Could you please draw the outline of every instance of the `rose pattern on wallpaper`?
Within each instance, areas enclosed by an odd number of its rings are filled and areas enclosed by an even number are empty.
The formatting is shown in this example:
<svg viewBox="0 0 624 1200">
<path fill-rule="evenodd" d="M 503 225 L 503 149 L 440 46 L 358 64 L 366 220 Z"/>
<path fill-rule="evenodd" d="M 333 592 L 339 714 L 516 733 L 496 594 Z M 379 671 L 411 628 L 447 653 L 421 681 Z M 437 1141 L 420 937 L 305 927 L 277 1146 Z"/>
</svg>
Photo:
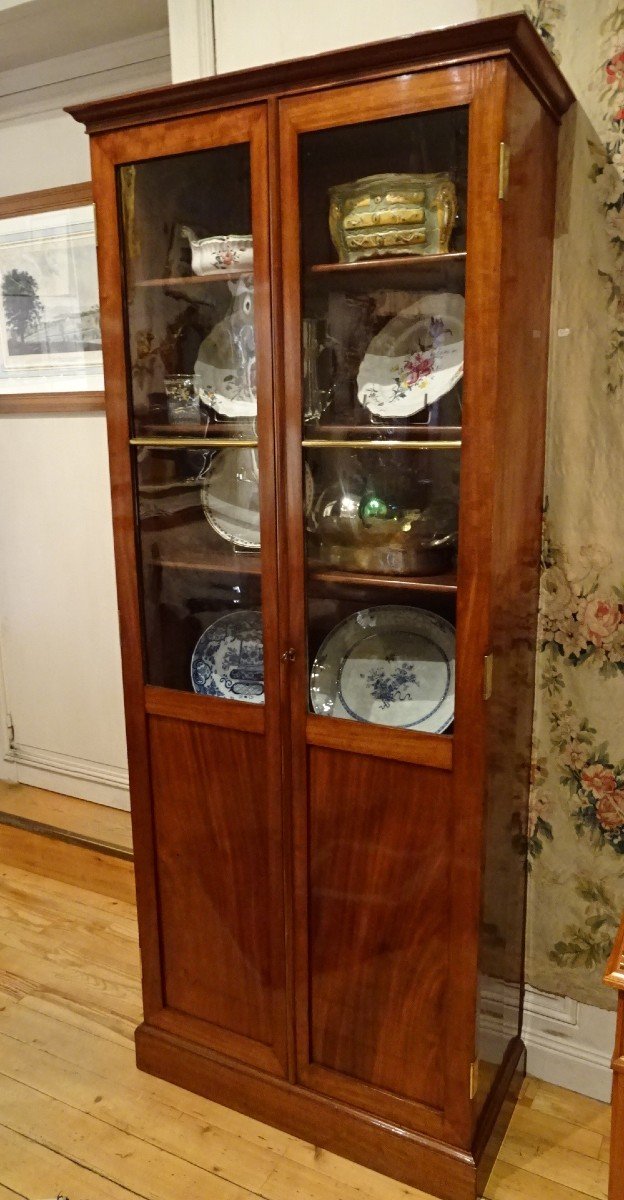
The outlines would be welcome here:
<svg viewBox="0 0 624 1200">
<path fill-rule="evenodd" d="M 542 554 L 541 599 L 539 638 L 540 649 L 550 653 L 550 664 L 542 666 L 542 680 L 551 695 L 563 688 L 563 678 L 557 667 L 560 657 L 575 667 L 591 660 L 605 678 L 624 671 L 624 588 L 601 589 L 600 570 L 611 563 L 611 556 L 598 546 L 581 546 L 579 560 L 574 570 L 571 566 L 564 549 L 555 545 L 545 530 Z"/>
<path fill-rule="evenodd" d="M 612 895 L 603 884 L 584 875 L 576 878 L 575 891 L 585 906 L 585 922 L 580 926 L 569 925 L 564 928 L 562 940 L 556 942 L 550 953 L 550 960 L 558 966 L 589 970 L 597 968 L 602 969 L 610 953 L 619 925 L 620 915 L 618 907 Z"/>
<path fill-rule="evenodd" d="M 618 761 L 606 739 L 600 740 L 597 718 L 579 714 L 578 706 L 585 689 L 592 694 L 597 678 L 624 680 L 624 588 L 606 585 L 602 574 L 612 566 L 611 555 L 600 545 L 581 546 L 574 558 L 553 539 L 550 519 L 545 520 L 538 635 L 539 649 L 537 683 L 541 693 L 532 763 L 527 844 L 530 872 L 548 844 L 555 859 L 565 853 L 570 865 L 588 861 L 572 854 L 569 839 L 563 848 L 556 816 L 561 815 L 579 842 L 586 841 L 593 856 L 611 853 L 624 857 L 624 757 Z M 550 963 L 571 973 L 592 972 L 596 989 L 617 928 L 624 881 L 624 869 L 619 865 L 614 881 L 572 871 L 567 884 L 573 891 L 572 909 L 580 916 L 575 924 L 565 922 L 565 906 L 561 911 L 561 933 L 547 952 Z M 532 888 L 533 928 L 539 923 L 537 904 L 546 900 L 552 877 Z M 549 975 L 542 964 L 540 986 Z M 605 998 L 600 990 L 594 1000 L 604 1003 Z M 582 999 L 591 998 L 584 989 Z"/>
</svg>

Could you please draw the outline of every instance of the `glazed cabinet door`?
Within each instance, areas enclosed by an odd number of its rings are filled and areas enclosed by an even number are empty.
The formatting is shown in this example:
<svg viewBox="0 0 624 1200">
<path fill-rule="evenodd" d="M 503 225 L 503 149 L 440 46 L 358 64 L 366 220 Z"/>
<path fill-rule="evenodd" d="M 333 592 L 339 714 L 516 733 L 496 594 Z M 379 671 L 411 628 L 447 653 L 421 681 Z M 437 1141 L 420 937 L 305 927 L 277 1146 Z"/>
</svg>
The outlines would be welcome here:
<svg viewBox="0 0 624 1200">
<path fill-rule="evenodd" d="M 495 315 L 498 262 L 497 172 L 503 97 L 502 70 L 464 67 L 425 72 L 288 99 L 281 106 L 286 431 L 292 669 L 298 1075 L 303 1084 L 402 1124 L 466 1145 L 470 1135 L 470 1066 L 474 1053 L 474 1007 L 479 898 L 479 839 L 483 737 L 483 660 L 488 641 L 491 405 L 496 338 L 496 317 L 481 311 L 486 300 Z"/>
<path fill-rule="evenodd" d="M 283 887 L 281 858 L 278 616 L 274 602 L 276 570 L 266 111 L 256 105 L 107 135 L 93 142 L 93 168 L 99 215 L 99 245 L 115 525 L 147 1023 L 193 1037 L 216 1050 L 278 1074 L 285 1070 Z"/>
</svg>

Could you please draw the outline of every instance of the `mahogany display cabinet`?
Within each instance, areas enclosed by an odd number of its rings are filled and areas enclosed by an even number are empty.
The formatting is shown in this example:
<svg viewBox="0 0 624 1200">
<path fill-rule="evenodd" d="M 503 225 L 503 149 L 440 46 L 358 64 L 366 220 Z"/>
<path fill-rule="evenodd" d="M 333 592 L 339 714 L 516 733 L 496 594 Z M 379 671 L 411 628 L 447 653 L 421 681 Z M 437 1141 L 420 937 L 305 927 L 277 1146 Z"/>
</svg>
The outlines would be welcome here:
<svg viewBox="0 0 624 1200">
<path fill-rule="evenodd" d="M 136 1038 L 139 1067 L 448 1200 L 474 1200 L 487 1175 L 524 1066 L 522 1022 L 526 841 L 558 125 L 573 96 L 527 17 L 516 15 L 79 106 L 71 111 L 91 135 L 113 504 L 145 1014 Z"/>
</svg>

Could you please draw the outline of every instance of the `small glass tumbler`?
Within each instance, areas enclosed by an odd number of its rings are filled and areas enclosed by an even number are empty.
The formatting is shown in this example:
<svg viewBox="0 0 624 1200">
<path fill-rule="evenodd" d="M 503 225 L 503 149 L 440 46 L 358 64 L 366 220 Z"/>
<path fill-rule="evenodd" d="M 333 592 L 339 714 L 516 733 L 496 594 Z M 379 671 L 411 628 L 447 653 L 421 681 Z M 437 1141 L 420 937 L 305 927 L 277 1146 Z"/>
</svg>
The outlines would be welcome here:
<svg viewBox="0 0 624 1200">
<path fill-rule="evenodd" d="M 168 419 L 171 424 L 198 423 L 202 418 L 200 407 L 199 382 L 195 374 L 173 374 L 165 377 L 164 386 L 167 402 Z"/>
</svg>

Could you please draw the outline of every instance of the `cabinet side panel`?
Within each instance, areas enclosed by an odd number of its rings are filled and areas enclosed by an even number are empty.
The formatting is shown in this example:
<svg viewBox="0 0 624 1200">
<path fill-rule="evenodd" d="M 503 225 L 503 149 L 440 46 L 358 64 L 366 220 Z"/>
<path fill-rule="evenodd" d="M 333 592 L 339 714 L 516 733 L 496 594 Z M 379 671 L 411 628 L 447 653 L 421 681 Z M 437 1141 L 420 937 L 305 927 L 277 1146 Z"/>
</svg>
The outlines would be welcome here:
<svg viewBox="0 0 624 1200">
<path fill-rule="evenodd" d="M 444 1054 L 444 1018 L 448 965 L 447 937 L 450 800 L 450 778 L 443 772 L 314 747 L 310 752 L 310 886 L 311 1062 L 439 1109 L 443 1106 Z"/>
<path fill-rule="evenodd" d="M 269 833 L 264 738 L 259 735 L 153 716 L 149 722 L 165 1000 L 167 1007 L 268 1045 L 273 1041 L 270 930 L 274 905 L 269 884 Z"/>
<path fill-rule="evenodd" d="M 510 173 L 506 199 L 501 200 L 503 225 L 498 393 L 496 421 L 496 459 L 492 545 L 492 619 L 493 683 L 488 718 L 488 759 L 484 857 L 483 901 L 480 954 L 479 1054 L 481 1065 L 477 1111 L 481 1108 L 511 1040 L 521 1032 L 524 979 L 524 939 L 526 888 L 526 839 L 528 815 L 542 504 L 557 125 L 510 67 L 505 139 L 510 149 Z"/>
</svg>

